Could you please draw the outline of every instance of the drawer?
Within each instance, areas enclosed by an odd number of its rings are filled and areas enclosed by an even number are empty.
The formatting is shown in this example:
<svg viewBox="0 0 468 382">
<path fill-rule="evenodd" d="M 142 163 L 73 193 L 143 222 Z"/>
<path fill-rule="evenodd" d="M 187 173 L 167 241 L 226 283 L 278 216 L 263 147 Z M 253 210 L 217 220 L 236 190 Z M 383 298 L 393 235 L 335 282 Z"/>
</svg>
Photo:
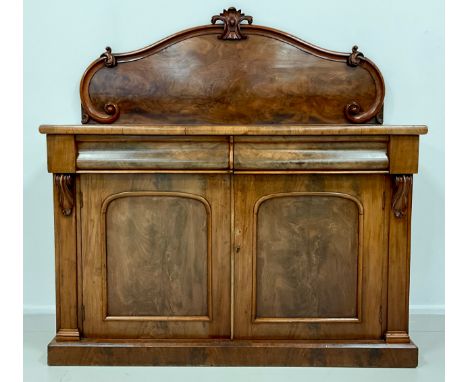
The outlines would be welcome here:
<svg viewBox="0 0 468 382">
<path fill-rule="evenodd" d="M 77 138 L 77 170 L 127 170 L 131 169 L 162 170 L 218 170 L 229 169 L 229 142 L 227 137 L 138 137 L 125 137 L 125 141 L 116 137 L 114 139 L 110 138 L 98 140 Z"/>
<path fill-rule="evenodd" d="M 350 137 L 331 138 L 323 137 L 289 137 L 285 138 L 279 137 L 240 137 L 235 139 L 234 152 L 234 170 L 241 170 L 325 170 L 348 171 L 365 170 L 388 170 L 389 165 L 388 152 L 388 139 L 384 137 L 357 140 Z"/>
</svg>

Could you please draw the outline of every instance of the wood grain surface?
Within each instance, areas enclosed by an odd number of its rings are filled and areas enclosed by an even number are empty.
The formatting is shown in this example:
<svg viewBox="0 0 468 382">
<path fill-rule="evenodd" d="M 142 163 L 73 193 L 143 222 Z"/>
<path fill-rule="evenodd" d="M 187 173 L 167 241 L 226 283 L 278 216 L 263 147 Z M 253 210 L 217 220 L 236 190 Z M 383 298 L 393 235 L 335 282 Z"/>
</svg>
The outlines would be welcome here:
<svg viewBox="0 0 468 382">
<path fill-rule="evenodd" d="M 139 124 L 131 125 L 113 124 L 115 125 L 100 125 L 96 126 L 88 125 L 83 126 L 79 125 L 41 125 L 38 130 L 44 134 L 59 134 L 88 135 L 92 134 L 103 135 L 110 135 L 114 134 L 125 135 L 188 135 L 192 136 L 203 135 L 276 135 L 285 136 L 305 135 L 318 136 L 329 135 L 333 136 L 350 135 L 417 135 L 426 134 L 428 130 L 427 126 L 421 125 L 353 125 L 339 124 L 317 125 L 257 125 L 205 125 L 201 124 L 195 125 Z"/>
<path fill-rule="evenodd" d="M 248 141 L 236 140 L 234 147 L 234 169 L 239 170 L 383 170 L 388 169 L 387 142 L 330 142 L 307 140 L 307 138 L 291 139 L 269 139 L 261 137 L 257 139 Z"/>
<path fill-rule="evenodd" d="M 235 208 L 235 264 L 234 337 L 240 339 L 254 338 L 259 339 L 377 339 L 382 338 L 385 325 L 382 319 L 382 310 L 386 300 L 387 245 L 388 235 L 385 189 L 386 185 L 386 175 L 234 175 Z M 339 218 L 333 203 L 325 210 L 319 212 L 309 197 L 306 202 L 300 193 L 342 193 L 362 206 L 362 238 L 358 241 L 362 247 L 362 257 L 358 257 L 355 202 L 345 206 L 343 214 L 350 208 L 351 216 Z M 258 220 L 260 226 L 256 227 L 255 207 L 264 197 L 297 193 L 302 205 L 285 206 L 286 210 L 272 208 L 268 219 Z M 321 260 L 316 265 L 309 256 L 318 242 L 306 241 L 320 235 L 322 240 Z M 322 225 L 328 222 L 345 231 L 335 236 Z M 255 301 L 258 295 L 262 299 L 258 305 L 271 317 L 258 317 Z M 317 303 L 321 293 L 328 298 L 321 308 Z M 337 261 L 344 261 L 351 269 L 340 269 Z M 339 260 L 325 260 L 326 254 L 338 256 Z M 301 317 L 291 309 L 294 302 Z M 291 203 L 294 198 L 284 199 Z M 261 271 L 255 270 L 258 263 Z M 344 285 L 351 289 L 345 291 Z M 329 317 L 334 312 L 337 316 Z"/>
<path fill-rule="evenodd" d="M 355 49 L 347 53 L 338 53 L 319 48 L 280 31 L 255 25 L 246 25 L 243 33 L 249 38 L 233 41 L 224 41 L 218 38 L 220 28 L 216 26 L 203 26 L 184 31 L 138 51 L 114 54 L 109 47 L 99 59 L 92 63 L 83 75 L 80 87 L 84 123 L 170 123 L 245 124 L 264 123 L 271 124 L 294 123 L 374 123 L 382 121 L 382 108 L 385 92 L 383 77 L 375 64 Z"/>
<path fill-rule="evenodd" d="M 169 317 L 192 316 L 204 316 L 209 320 L 208 295 L 211 288 L 208 284 L 209 278 L 211 249 L 210 236 L 211 213 L 209 205 L 205 200 L 184 193 L 126 192 L 115 196 L 104 204 L 103 216 L 105 228 L 107 285 L 107 316 L 164 316 Z"/>
<path fill-rule="evenodd" d="M 404 214 L 397 217 L 393 211 L 390 215 L 389 226 L 389 263 L 390 265 L 388 273 L 388 296 L 387 331 L 385 335 L 387 342 L 403 342 L 407 343 L 410 341 L 409 332 L 409 298 L 410 276 L 411 230 L 412 200 L 413 191 L 412 176 L 406 176 L 406 210 Z M 397 176 L 393 176 L 392 183 L 393 193 L 398 192 L 394 185 L 396 182 L 398 185 Z"/>
<path fill-rule="evenodd" d="M 83 305 L 85 312 L 83 323 L 83 336 L 89 338 L 204 338 L 211 337 L 224 338 L 230 336 L 230 219 L 228 212 L 230 200 L 230 180 L 228 175 L 146 174 L 133 175 L 129 174 L 81 174 L 81 189 L 83 200 L 81 211 L 82 231 Z"/>
<path fill-rule="evenodd" d="M 413 343 L 397 344 L 387 344 L 380 341 L 331 341 L 325 342 L 240 340 L 170 341 L 143 341 L 127 340 L 123 341 L 83 340 L 79 342 L 59 343 L 54 340 L 48 345 L 48 365 L 89 365 L 128 366 L 132 365 L 147 366 L 289 366 L 305 367 L 310 366 L 335 367 L 398 367 L 403 368 L 416 367 L 418 363 L 418 349 Z"/>
<path fill-rule="evenodd" d="M 228 140 L 222 137 L 218 138 L 206 138 L 206 140 L 194 141 L 183 140 L 176 137 L 169 137 L 158 141 L 147 141 L 143 140 L 122 142 L 96 141 L 78 142 L 78 154 L 76 162 L 78 170 L 115 169 L 188 169 L 228 169 L 229 151 Z"/>
<path fill-rule="evenodd" d="M 70 135 L 47 135 L 47 156 L 48 172 L 53 173 L 74 173 L 76 168 L 76 145 L 74 137 Z"/>
<path fill-rule="evenodd" d="M 360 231 L 362 208 L 359 201 L 337 193 L 285 193 L 268 196 L 258 201 L 255 207 L 256 217 L 254 236 L 254 255 L 256 272 L 254 317 L 256 322 L 271 318 L 273 323 L 278 318 L 300 318 L 304 320 L 318 318 L 358 318 L 358 284 L 360 249 Z"/>
<path fill-rule="evenodd" d="M 63 214 L 63 205 L 61 201 L 63 191 L 56 179 L 65 177 L 69 178 L 71 202 L 75 205 L 76 194 L 76 188 L 75 175 L 71 174 L 55 174 L 53 185 L 54 221 L 55 251 L 56 321 L 57 341 L 75 341 L 80 339 L 78 316 L 79 307 L 78 304 L 78 293 L 79 293 L 77 281 L 78 261 L 78 250 L 79 244 L 77 241 L 77 208 L 71 208 L 69 214 Z"/>
<path fill-rule="evenodd" d="M 392 159 L 390 165 L 390 173 L 395 174 L 409 174 L 418 172 L 419 150 L 419 136 L 394 136 L 390 138 L 389 147 L 389 152 Z"/>
</svg>

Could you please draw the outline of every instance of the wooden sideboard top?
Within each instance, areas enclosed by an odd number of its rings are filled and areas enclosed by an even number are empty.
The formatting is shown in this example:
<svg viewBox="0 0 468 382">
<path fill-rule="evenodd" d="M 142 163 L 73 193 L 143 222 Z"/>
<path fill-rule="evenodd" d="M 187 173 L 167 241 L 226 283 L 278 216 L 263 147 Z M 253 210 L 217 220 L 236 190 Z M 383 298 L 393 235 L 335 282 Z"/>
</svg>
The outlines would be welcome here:
<svg viewBox="0 0 468 382">
<path fill-rule="evenodd" d="M 343 124 L 331 125 L 122 125 L 115 124 L 111 125 L 41 125 L 38 130 L 44 134 L 73 135 L 153 135 L 191 135 L 195 136 L 200 135 L 280 135 L 303 136 L 330 135 L 425 135 L 428 131 L 427 126 L 421 125 L 347 125 Z"/>
</svg>

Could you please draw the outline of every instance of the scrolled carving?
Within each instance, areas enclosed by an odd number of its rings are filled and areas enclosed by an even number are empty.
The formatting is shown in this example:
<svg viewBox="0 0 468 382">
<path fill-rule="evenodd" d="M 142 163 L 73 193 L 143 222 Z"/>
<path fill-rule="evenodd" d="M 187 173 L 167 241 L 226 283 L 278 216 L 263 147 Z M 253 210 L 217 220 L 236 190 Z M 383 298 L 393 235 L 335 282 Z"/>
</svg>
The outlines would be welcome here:
<svg viewBox="0 0 468 382">
<path fill-rule="evenodd" d="M 358 46 L 356 45 L 354 45 L 352 49 L 352 53 L 349 56 L 347 60 L 348 65 L 354 67 L 359 65 L 361 61 L 361 58 L 364 57 L 363 53 L 358 51 Z"/>
<path fill-rule="evenodd" d="M 72 175 L 68 174 L 56 174 L 54 178 L 55 184 L 58 190 L 59 205 L 64 216 L 70 216 L 73 210 L 74 204 L 73 188 L 74 188 Z"/>
<path fill-rule="evenodd" d="M 88 114 L 84 111 L 83 107 L 81 107 L 81 123 L 83 124 L 87 124 L 89 122 L 90 118 Z"/>
<path fill-rule="evenodd" d="M 354 101 L 352 102 L 346 106 L 345 111 L 346 115 L 348 118 L 349 120 L 348 114 L 350 117 L 353 116 L 358 115 L 361 111 L 361 106 L 356 102 Z"/>
<path fill-rule="evenodd" d="M 104 58 L 105 58 L 104 63 L 105 66 L 108 67 L 114 67 L 117 65 L 117 61 L 115 57 L 112 53 L 112 51 L 111 47 L 106 47 L 105 49 L 106 51 L 99 57 Z"/>
<path fill-rule="evenodd" d="M 383 124 L 384 112 L 384 107 L 383 104 L 379 112 L 377 113 L 376 118 L 376 122 L 379 124 Z"/>
<path fill-rule="evenodd" d="M 95 73 L 104 67 L 111 68 L 115 67 L 117 64 L 117 59 L 115 55 L 113 55 L 110 47 L 106 47 L 106 51 L 100 57 L 89 66 L 82 78 L 80 86 L 80 95 L 82 102 L 82 123 L 85 124 L 89 122 L 90 118 L 100 123 L 111 123 L 117 120 L 120 114 L 120 111 L 117 105 L 109 102 L 104 105 L 104 112 L 97 109 L 92 103 L 89 93 L 89 84 Z"/>
<path fill-rule="evenodd" d="M 401 218 L 406 216 L 408 208 L 408 202 L 409 194 L 411 189 L 412 181 L 412 175 L 396 175 L 394 178 L 394 187 L 392 201 L 392 210 L 396 218 Z"/>
<path fill-rule="evenodd" d="M 376 88 L 376 96 L 374 101 L 369 110 L 364 111 L 361 106 L 357 101 L 353 101 L 346 105 L 345 110 L 345 115 L 348 120 L 353 123 L 365 123 L 375 117 L 377 122 L 381 124 L 383 123 L 383 115 L 382 110 L 385 93 L 385 87 L 382 75 L 375 65 L 368 59 L 364 57 L 364 54 L 357 49 L 359 49 L 357 45 L 352 47 L 352 53 L 347 58 L 346 62 L 349 67 L 357 67 L 359 66 L 365 69 L 370 73 L 374 80 Z"/>
<path fill-rule="evenodd" d="M 247 38 L 247 36 L 243 35 L 240 29 L 240 25 L 242 21 L 246 21 L 250 24 L 252 24 L 253 20 L 252 16 L 247 16 L 239 10 L 234 7 L 230 7 L 228 10 L 224 9 L 223 12 L 218 15 L 212 16 L 211 23 L 214 24 L 218 21 L 222 21 L 224 25 L 224 30 L 222 35 L 218 36 L 219 39 L 228 40 L 239 40 Z"/>
</svg>

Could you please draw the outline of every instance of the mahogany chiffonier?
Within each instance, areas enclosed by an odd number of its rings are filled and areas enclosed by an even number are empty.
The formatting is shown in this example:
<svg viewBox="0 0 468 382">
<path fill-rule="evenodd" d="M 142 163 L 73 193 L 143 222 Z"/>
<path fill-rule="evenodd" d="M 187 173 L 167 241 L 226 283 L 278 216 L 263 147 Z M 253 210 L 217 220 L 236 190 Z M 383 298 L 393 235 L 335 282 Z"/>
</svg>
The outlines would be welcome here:
<svg viewBox="0 0 468 382">
<path fill-rule="evenodd" d="M 377 66 L 354 47 L 349 54 L 324 50 L 278 30 L 252 24 L 252 18 L 231 7 L 213 18 L 211 24 L 182 31 L 148 47 L 128 53 L 114 54 L 110 48 L 87 68 L 81 81 L 82 126 L 41 126 L 39 131 L 47 135 L 48 169 L 54 180 L 56 287 L 56 335 L 48 347 L 49 365 L 246 365 L 416 367 L 419 353 L 408 334 L 408 313 L 412 179 L 418 168 L 419 135 L 427 133 L 427 126 L 383 126 L 384 80 Z"/>
</svg>

